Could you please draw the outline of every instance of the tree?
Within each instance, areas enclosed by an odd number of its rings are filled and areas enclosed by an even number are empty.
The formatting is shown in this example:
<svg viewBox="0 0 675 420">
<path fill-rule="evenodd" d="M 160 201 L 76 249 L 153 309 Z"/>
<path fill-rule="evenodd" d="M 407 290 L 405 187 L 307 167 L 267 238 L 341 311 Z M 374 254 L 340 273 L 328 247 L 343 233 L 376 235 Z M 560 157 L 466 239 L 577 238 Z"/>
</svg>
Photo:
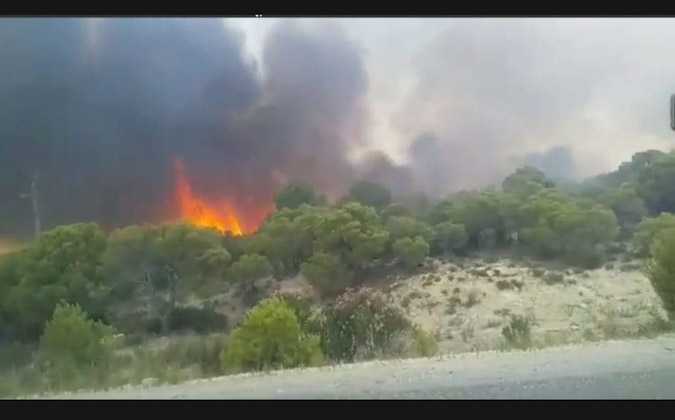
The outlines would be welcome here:
<svg viewBox="0 0 675 420">
<path fill-rule="evenodd" d="M 412 217 L 412 212 L 407 208 L 403 205 L 399 203 L 391 203 L 382 209 L 380 213 L 382 220 L 386 222 L 389 218 L 393 217 L 402 216 Z"/>
<path fill-rule="evenodd" d="M 97 225 L 91 222 L 71 225 L 61 226 L 44 233 L 33 243 L 13 262 L 11 283 L 5 301 L 5 315 L 21 337 L 25 339 L 34 339 L 38 337 L 46 320 L 50 318 L 58 302 L 62 300 L 78 303 L 95 316 L 102 316 L 102 305 L 108 292 L 99 270 L 101 257 L 106 247 L 106 236 Z"/>
<path fill-rule="evenodd" d="M 160 225 L 131 226 L 113 231 L 110 236 L 109 244 L 103 259 L 103 271 L 113 290 L 111 305 L 117 301 L 126 301 L 136 296 L 150 296 L 148 312 L 160 319 L 163 330 L 168 332 L 169 318 L 179 302 L 192 291 L 200 288 L 212 273 L 225 271 L 229 252 L 222 247 L 222 236 L 217 231 L 184 223 Z M 109 317 L 117 318 L 112 312 Z M 139 290 L 146 293 L 133 293 Z"/>
<path fill-rule="evenodd" d="M 322 252 L 317 252 L 304 263 L 302 265 L 302 273 L 315 288 L 324 296 L 333 296 L 339 293 L 352 284 L 354 276 L 353 272 L 342 262 L 338 256 Z"/>
<path fill-rule="evenodd" d="M 425 223 L 417 220 L 411 217 L 401 216 L 395 216 L 388 219 L 386 226 L 391 240 L 395 240 L 406 237 L 411 237 L 420 236 L 427 241 L 432 240 L 433 233 L 430 227 Z"/>
<path fill-rule="evenodd" d="M 251 283 L 259 279 L 270 276 L 272 273 L 272 268 L 267 258 L 263 256 L 255 254 L 248 254 L 242 256 L 235 262 L 231 266 L 229 270 L 230 278 L 235 281 L 243 283 Z"/>
<path fill-rule="evenodd" d="M 644 165 L 638 175 L 637 188 L 637 192 L 645 201 L 652 214 L 657 214 L 661 212 L 675 212 L 675 177 L 675 152 L 661 155 Z"/>
<path fill-rule="evenodd" d="M 316 222 L 314 236 L 314 252 L 323 252 L 335 255 L 348 266 L 351 271 L 357 272 L 362 271 L 374 264 L 380 257 L 384 256 L 390 235 L 381 224 L 374 208 L 351 202 L 327 212 Z"/>
<path fill-rule="evenodd" d="M 615 214 L 620 225 L 625 232 L 632 232 L 635 228 L 648 213 L 644 200 L 638 195 L 633 186 L 626 184 L 619 188 L 607 190 L 599 197 L 599 201 L 611 209 Z"/>
<path fill-rule="evenodd" d="M 391 202 L 391 192 L 385 187 L 379 184 L 367 181 L 361 181 L 353 184 L 349 191 L 348 199 L 355 201 L 364 205 L 379 209 L 383 208 Z"/>
<path fill-rule="evenodd" d="M 300 268 L 301 263 L 312 255 L 315 230 L 316 226 L 326 209 L 303 205 L 299 208 L 294 210 L 284 209 L 273 214 L 250 240 L 247 248 L 249 253 L 256 253 L 266 256 L 272 265 L 276 276 L 279 277 L 296 274 Z"/>
<path fill-rule="evenodd" d="M 273 271 L 272 267 L 267 258 L 261 255 L 255 254 L 245 254 L 232 264 L 228 271 L 228 277 L 233 281 L 237 283 L 246 303 L 253 304 L 257 302 L 261 296 L 261 290 L 258 286 L 257 281 L 272 275 Z"/>
<path fill-rule="evenodd" d="M 432 228 L 433 232 L 433 247 L 440 252 L 447 254 L 447 253 L 459 250 L 465 247 L 468 241 L 468 235 L 464 226 L 465 225 L 449 222 L 444 222 L 436 225 Z"/>
<path fill-rule="evenodd" d="M 277 209 L 281 210 L 285 208 L 291 209 L 295 209 L 304 204 L 311 205 L 316 205 L 323 202 L 322 198 L 318 196 L 314 190 L 310 185 L 302 184 L 289 184 L 278 193 L 275 200 Z"/>
<path fill-rule="evenodd" d="M 214 273 L 214 272 L 222 275 L 232 259 L 231 255 L 224 247 L 212 247 L 214 248 L 207 249 L 198 259 L 206 268 L 209 272 Z"/>
<path fill-rule="evenodd" d="M 614 239 L 618 233 L 618 225 L 616 217 L 611 210 L 595 203 L 589 202 L 576 201 L 558 192 L 550 190 L 544 190 L 535 194 L 516 210 L 519 214 L 516 218 L 521 226 L 519 233 L 519 241 L 537 255 L 543 257 L 563 257 L 573 264 L 591 267 L 601 263 L 602 257 L 599 253 L 598 246 Z"/>
<path fill-rule="evenodd" d="M 471 192 L 459 193 L 447 200 L 441 203 L 433 212 L 433 224 L 436 224 L 448 221 L 464 225 L 469 238 L 469 243 L 475 247 L 479 246 L 480 233 L 488 229 L 493 229 L 498 235 L 502 236 L 505 230 L 500 209 L 501 197 L 501 193 L 488 191 L 482 192 Z"/>
<path fill-rule="evenodd" d="M 48 377 L 53 384 L 59 387 L 66 385 L 75 385 L 74 381 L 78 373 L 90 380 L 93 375 L 100 380 L 104 380 L 110 370 L 114 347 L 114 331 L 111 327 L 90 319 L 79 305 L 58 304 L 55 309 L 52 318 L 46 323 L 43 335 L 40 340 L 40 359 L 47 371 Z"/>
<path fill-rule="evenodd" d="M 247 314 L 242 324 L 233 331 L 230 339 L 222 354 L 221 359 L 224 369 L 228 371 L 241 371 L 286 368 L 319 364 L 323 358 L 320 347 L 319 337 L 306 334 L 301 328 L 294 311 L 282 298 L 274 297 L 262 301 Z"/>
<path fill-rule="evenodd" d="M 543 172 L 536 168 L 529 166 L 525 166 L 520 168 L 519 168 L 512 174 L 506 177 L 502 184 L 502 190 L 507 193 L 512 193 L 522 197 L 526 197 L 536 193 L 545 188 L 552 188 L 554 185 L 552 181 L 548 180 Z"/>
<path fill-rule="evenodd" d="M 429 245 L 422 237 L 418 236 L 412 238 L 407 237 L 399 239 L 394 242 L 392 248 L 395 256 L 399 258 L 406 268 L 411 269 L 416 267 L 423 262 L 429 253 Z"/>
</svg>

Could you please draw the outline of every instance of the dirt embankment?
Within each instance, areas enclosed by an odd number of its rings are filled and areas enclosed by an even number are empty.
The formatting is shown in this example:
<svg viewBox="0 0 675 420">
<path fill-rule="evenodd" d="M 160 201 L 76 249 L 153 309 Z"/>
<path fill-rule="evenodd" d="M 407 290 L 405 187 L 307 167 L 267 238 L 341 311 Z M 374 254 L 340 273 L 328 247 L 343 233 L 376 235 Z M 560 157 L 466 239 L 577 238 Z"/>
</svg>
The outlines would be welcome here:
<svg viewBox="0 0 675 420">
<path fill-rule="evenodd" d="M 430 262 L 433 268 L 426 273 L 410 276 L 400 276 L 386 287 L 392 300 L 402 307 L 411 319 L 436 335 L 442 353 L 498 349 L 503 344 L 502 329 L 509 321 L 511 314 L 528 316 L 533 321 L 531 335 L 535 346 L 547 346 L 639 335 L 648 333 L 664 322 L 666 315 L 649 281 L 641 271 L 641 264 L 637 260 L 612 263 L 594 270 L 547 267 L 530 263 L 521 263 L 508 259 L 492 259 L 489 263 L 483 258 L 457 259 L 451 262 L 436 260 Z"/>
</svg>

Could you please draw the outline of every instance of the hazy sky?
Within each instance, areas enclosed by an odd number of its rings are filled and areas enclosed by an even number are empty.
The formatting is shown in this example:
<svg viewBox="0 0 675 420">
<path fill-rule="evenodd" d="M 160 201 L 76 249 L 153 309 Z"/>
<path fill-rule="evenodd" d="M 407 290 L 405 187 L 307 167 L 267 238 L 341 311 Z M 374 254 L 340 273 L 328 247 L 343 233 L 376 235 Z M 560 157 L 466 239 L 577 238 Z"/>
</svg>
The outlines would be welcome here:
<svg viewBox="0 0 675 420">
<path fill-rule="evenodd" d="M 675 21 L 671 19 L 552 19 L 499 18 L 495 19 L 418 19 L 366 18 L 360 19 L 335 19 L 360 48 L 368 75 L 369 143 L 385 150 L 397 159 L 405 159 L 407 146 L 420 134 L 431 133 L 438 137 L 449 165 L 462 167 L 463 171 L 447 168 L 459 177 L 483 182 L 508 170 L 528 153 L 543 153 L 557 146 L 565 147 L 575 159 L 576 175 L 583 176 L 610 170 L 633 153 L 648 148 L 669 149 L 675 142 L 675 133 L 669 130 L 668 103 L 670 94 L 675 92 L 675 56 L 671 53 L 675 40 Z M 240 27 L 245 32 L 245 48 L 253 56 L 260 59 L 266 31 L 279 19 L 226 19 L 226 23 Z M 303 19 L 324 24 L 329 19 Z"/>
</svg>

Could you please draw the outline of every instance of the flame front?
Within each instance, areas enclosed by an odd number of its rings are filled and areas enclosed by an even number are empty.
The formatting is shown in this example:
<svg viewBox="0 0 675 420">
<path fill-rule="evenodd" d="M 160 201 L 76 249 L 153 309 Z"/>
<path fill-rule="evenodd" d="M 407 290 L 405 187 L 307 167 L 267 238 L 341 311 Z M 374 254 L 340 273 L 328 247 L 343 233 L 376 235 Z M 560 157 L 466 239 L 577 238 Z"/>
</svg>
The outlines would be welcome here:
<svg viewBox="0 0 675 420">
<path fill-rule="evenodd" d="M 214 228 L 222 233 L 229 232 L 234 235 L 238 236 L 244 234 L 239 220 L 232 206 L 225 202 L 220 203 L 216 206 L 212 206 L 204 200 L 194 194 L 185 174 L 185 169 L 182 160 L 176 159 L 174 163 L 176 186 L 176 193 L 179 206 L 180 216 L 187 221 L 197 226 L 203 227 Z"/>
</svg>

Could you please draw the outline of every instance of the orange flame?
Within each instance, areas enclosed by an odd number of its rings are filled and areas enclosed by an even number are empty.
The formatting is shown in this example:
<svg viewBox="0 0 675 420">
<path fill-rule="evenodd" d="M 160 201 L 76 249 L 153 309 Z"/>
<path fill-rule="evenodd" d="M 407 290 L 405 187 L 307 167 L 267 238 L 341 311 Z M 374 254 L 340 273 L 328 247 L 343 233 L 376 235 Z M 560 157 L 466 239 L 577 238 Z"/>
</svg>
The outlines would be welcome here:
<svg viewBox="0 0 675 420">
<path fill-rule="evenodd" d="M 230 204 L 226 202 L 222 202 L 218 205 L 212 207 L 204 200 L 198 197 L 193 193 L 192 188 L 185 175 L 185 169 L 182 160 L 176 158 L 174 165 L 176 180 L 176 193 L 181 217 L 194 225 L 202 227 L 214 228 L 222 233 L 229 232 L 236 236 L 242 235 L 244 233 L 236 213 Z"/>
</svg>

